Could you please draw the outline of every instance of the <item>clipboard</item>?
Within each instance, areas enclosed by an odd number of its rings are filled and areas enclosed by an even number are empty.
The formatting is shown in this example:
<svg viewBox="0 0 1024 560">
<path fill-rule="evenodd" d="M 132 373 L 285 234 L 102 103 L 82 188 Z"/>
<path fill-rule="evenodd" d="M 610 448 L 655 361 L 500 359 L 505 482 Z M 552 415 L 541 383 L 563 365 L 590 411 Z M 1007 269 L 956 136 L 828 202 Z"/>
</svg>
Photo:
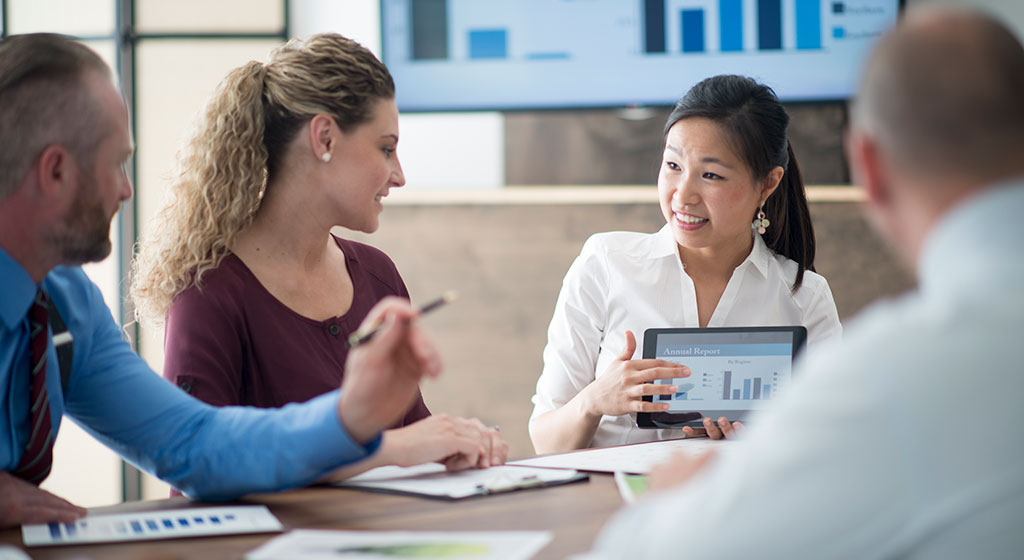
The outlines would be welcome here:
<svg viewBox="0 0 1024 560">
<path fill-rule="evenodd" d="M 505 465 L 481 469 L 470 469 L 454 472 L 447 472 L 444 466 L 436 463 L 430 463 L 411 467 L 384 466 L 376 468 L 333 485 L 338 487 L 370 491 L 416 496 L 450 501 L 527 489 L 540 488 L 588 480 L 589 476 L 585 473 L 570 469 L 539 468 Z"/>
</svg>

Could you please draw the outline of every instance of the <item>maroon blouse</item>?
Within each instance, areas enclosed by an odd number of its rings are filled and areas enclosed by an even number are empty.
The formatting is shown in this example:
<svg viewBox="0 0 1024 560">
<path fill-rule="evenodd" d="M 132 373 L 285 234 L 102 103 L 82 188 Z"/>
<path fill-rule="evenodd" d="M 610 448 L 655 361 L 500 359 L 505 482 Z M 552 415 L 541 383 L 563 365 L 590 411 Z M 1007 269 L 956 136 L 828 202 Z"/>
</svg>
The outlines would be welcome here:
<svg viewBox="0 0 1024 560">
<path fill-rule="evenodd" d="M 296 402 L 303 402 L 340 386 L 348 351 L 346 341 L 377 302 L 389 294 L 408 298 L 408 292 L 393 262 L 381 251 L 367 245 L 334 237 L 343 254 L 355 289 L 352 304 L 347 314 L 318 322 L 298 314 L 270 294 L 236 255 L 228 254 L 218 268 L 204 275 L 201 290 L 193 286 L 177 295 L 168 311 L 164 344 L 165 348 L 164 377 L 198 399 L 217 406 L 240 405 L 270 408 Z M 407 425 L 430 415 L 420 395 L 405 417 L 395 427 Z"/>
</svg>

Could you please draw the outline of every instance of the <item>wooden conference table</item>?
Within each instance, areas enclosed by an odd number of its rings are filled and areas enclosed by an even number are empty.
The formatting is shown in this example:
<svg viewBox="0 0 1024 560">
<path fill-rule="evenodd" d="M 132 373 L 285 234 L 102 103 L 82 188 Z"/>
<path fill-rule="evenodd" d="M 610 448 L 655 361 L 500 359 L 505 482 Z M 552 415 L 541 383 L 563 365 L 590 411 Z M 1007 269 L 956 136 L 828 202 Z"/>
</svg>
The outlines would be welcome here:
<svg viewBox="0 0 1024 560">
<path fill-rule="evenodd" d="M 301 528 L 314 529 L 473 531 L 516 530 L 545 530 L 553 532 L 553 540 L 535 556 L 539 559 L 559 559 L 588 550 L 601 527 L 623 503 L 611 475 L 592 472 L 589 481 L 547 488 L 525 490 L 452 502 L 336 488 L 314 487 L 273 494 L 249 495 L 238 504 L 266 504 L 288 530 Z M 35 547 L 24 550 L 34 559 L 118 559 L 147 560 L 240 558 L 278 534 L 249 535 L 79 546 Z M 195 507 L 205 504 L 180 498 L 135 502 L 90 509 L 92 513 L 121 513 Z M 0 543 L 22 547 L 21 531 L 17 529 L 0 531 Z"/>
</svg>

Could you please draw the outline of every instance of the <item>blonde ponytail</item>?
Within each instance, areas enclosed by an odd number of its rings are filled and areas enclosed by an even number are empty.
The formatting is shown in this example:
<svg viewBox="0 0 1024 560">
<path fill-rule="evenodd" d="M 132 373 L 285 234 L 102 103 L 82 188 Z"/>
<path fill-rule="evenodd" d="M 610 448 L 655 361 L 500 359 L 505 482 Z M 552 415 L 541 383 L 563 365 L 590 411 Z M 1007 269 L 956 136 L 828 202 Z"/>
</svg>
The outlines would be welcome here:
<svg viewBox="0 0 1024 560">
<path fill-rule="evenodd" d="M 250 225 L 258 209 L 270 177 L 275 173 L 290 141 L 304 123 L 319 113 L 331 115 L 345 132 L 370 119 L 373 100 L 394 97 L 394 83 L 386 68 L 364 47 L 337 34 L 319 34 L 305 41 L 293 40 L 275 50 L 268 65 L 253 61 L 234 70 L 223 80 L 206 107 L 193 136 L 179 155 L 177 168 L 165 205 L 156 217 L 152 232 L 141 243 L 132 267 L 131 290 L 136 318 L 153 323 L 161 323 L 175 295 L 193 285 L 200 285 L 203 274 L 217 267 L 231 248 L 237 235 Z"/>
<path fill-rule="evenodd" d="M 202 277 L 203 273 L 218 266 L 237 234 L 251 222 L 265 188 L 267 154 L 262 141 L 264 120 L 262 102 L 264 67 L 259 62 L 251 62 L 227 75 L 206 107 L 193 136 L 179 155 L 178 167 L 164 206 L 157 216 L 153 230 L 141 244 L 134 263 L 131 290 L 137 318 L 160 322 L 174 296 Z"/>
</svg>

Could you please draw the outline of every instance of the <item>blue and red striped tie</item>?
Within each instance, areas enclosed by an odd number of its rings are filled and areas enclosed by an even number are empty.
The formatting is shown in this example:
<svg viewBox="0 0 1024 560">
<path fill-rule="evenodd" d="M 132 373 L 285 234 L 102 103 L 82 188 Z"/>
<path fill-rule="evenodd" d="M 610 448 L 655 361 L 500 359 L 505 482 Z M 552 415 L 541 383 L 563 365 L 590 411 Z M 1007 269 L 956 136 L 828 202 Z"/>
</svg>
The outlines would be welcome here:
<svg viewBox="0 0 1024 560">
<path fill-rule="evenodd" d="M 47 297 L 44 291 L 39 290 L 29 312 L 31 363 L 31 432 L 25 451 L 13 474 L 27 481 L 38 485 L 50 474 L 54 436 L 51 423 L 49 398 L 45 383 L 46 377 L 46 354 L 49 339 Z"/>
</svg>

